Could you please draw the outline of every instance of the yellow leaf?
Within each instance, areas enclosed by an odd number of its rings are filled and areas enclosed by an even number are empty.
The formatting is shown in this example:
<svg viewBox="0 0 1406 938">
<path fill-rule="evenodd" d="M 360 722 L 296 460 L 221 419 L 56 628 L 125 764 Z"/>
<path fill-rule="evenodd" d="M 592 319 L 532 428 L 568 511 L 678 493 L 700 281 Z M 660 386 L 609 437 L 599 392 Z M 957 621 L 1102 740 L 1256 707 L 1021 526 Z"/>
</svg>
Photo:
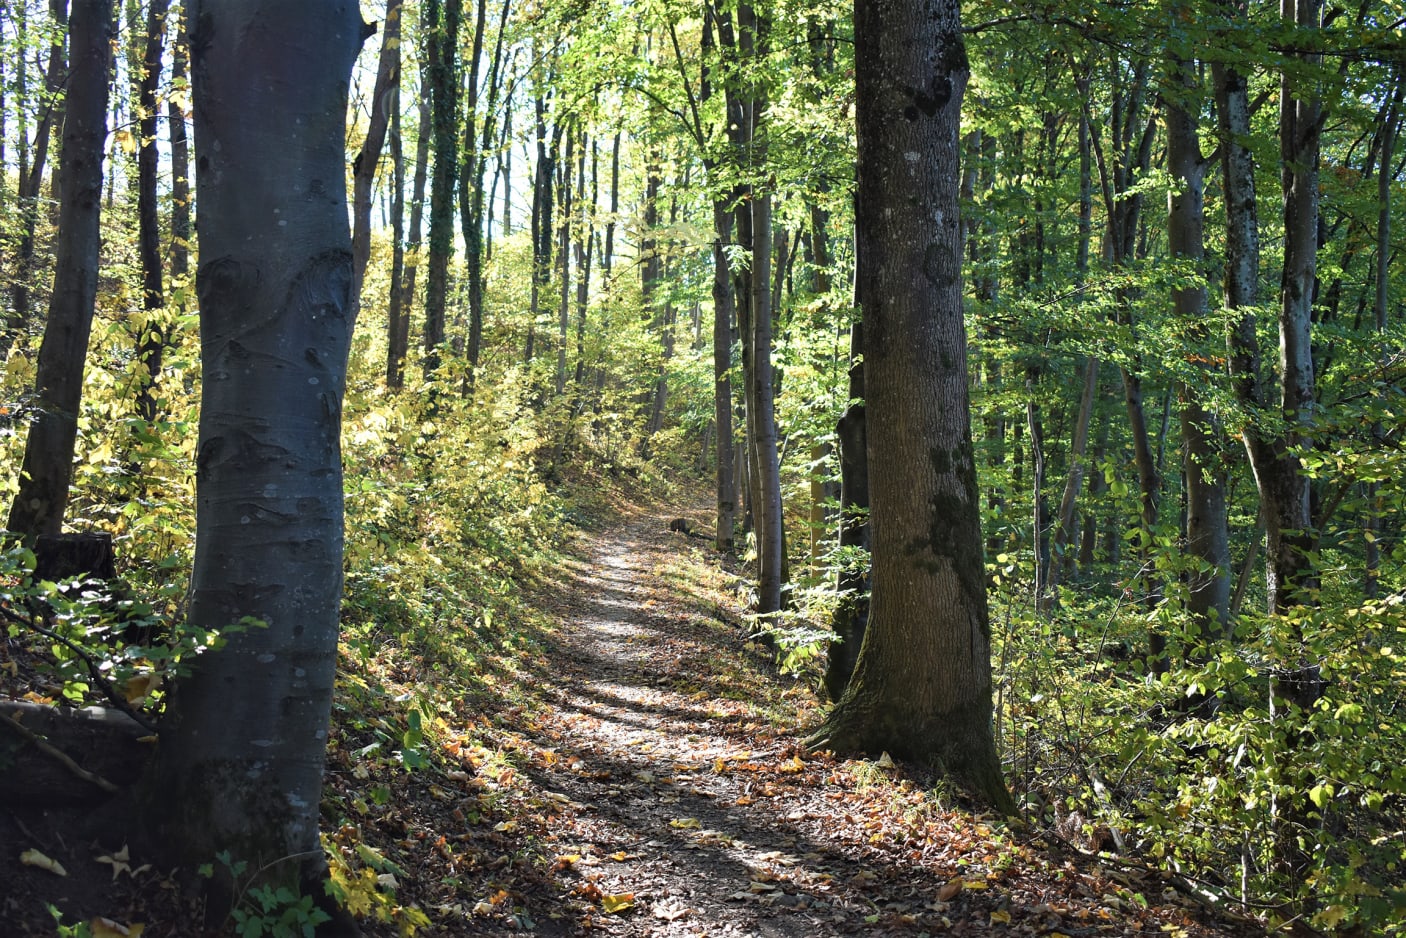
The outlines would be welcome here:
<svg viewBox="0 0 1406 938">
<path fill-rule="evenodd" d="M 133 134 L 128 130 L 122 129 L 114 132 L 113 135 L 114 142 L 120 147 L 122 151 L 128 155 L 134 154 L 137 149 L 137 141 Z"/>
<path fill-rule="evenodd" d="M 795 774 L 804 771 L 805 763 L 797 756 L 793 756 L 792 758 L 781 763 L 780 767 L 780 771 L 785 774 Z"/>
<path fill-rule="evenodd" d="M 100 917 L 92 920 L 89 927 L 93 938 L 139 938 L 144 932 L 145 924 L 136 924 L 129 926 L 124 926 L 108 918 Z"/>
<path fill-rule="evenodd" d="M 60 876 L 67 876 L 66 871 L 61 864 L 35 849 L 31 849 L 23 852 L 20 856 L 20 862 L 24 865 L 40 868 Z"/>
<path fill-rule="evenodd" d="M 602 896 L 601 901 L 602 907 L 608 914 L 618 914 L 634 907 L 634 893 L 625 893 L 625 894 L 607 895 Z"/>
<path fill-rule="evenodd" d="M 516 820 L 506 820 L 495 825 L 494 830 L 498 832 L 510 832 L 515 831 L 518 825 Z"/>
<path fill-rule="evenodd" d="M 1006 924 L 1010 923 L 1011 919 L 1010 913 L 1006 911 L 993 911 L 990 915 L 990 921 L 992 925 L 997 923 Z"/>
<path fill-rule="evenodd" d="M 669 821 L 669 826 L 676 829 L 701 829 L 701 824 L 696 818 L 682 818 Z"/>
<path fill-rule="evenodd" d="M 986 890 L 989 885 L 987 881 L 983 880 L 966 880 L 964 883 L 964 888 L 970 890 Z"/>
</svg>

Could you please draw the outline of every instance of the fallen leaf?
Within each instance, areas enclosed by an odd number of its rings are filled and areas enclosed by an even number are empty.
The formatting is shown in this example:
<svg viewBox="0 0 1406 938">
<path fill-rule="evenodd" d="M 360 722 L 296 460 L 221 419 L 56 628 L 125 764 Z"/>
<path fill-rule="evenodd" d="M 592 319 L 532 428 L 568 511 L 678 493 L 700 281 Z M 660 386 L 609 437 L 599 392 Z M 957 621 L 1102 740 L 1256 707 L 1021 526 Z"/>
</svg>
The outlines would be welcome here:
<svg viewBox="0 0 1406 938">
<path fill-rule="evenodd" d="M 669 821 L 669 827 L 677 829 L 701 829 L 701 824 L 696 818 L 682 818 Z"/>
<path fill-rule="evenodd" d="M 895 764 L 892 758 L 888 752 L 884 751 L 876 762 L 875 765 L 880 768 L 887 769 L 893 768 Z"/>
<path fill-rule="evenodd" d="M 936 895 L 937 900 L 943 902 L 947 902 L 951 900 L 961 892 L 964 886 L 964 881 L 959 877 L 948 882 L 939 888 Z"/>
<path fill-rule="evenodd" d="M 23 852 L 20 856 L 20 862 L 24 865 L 40 868 L 60 876 L 67 876 L 67 872 L 60 863 L 48 857 L 34 848 Z"/>
<path fill-rule="evenodd" d="M 634 893 L 629 893 L 612 895 L 602 895 L 601 900 L 602 909 L 610 914 L 618 914 L 634 907 Z"/>
<path fill-rule="evenodd" d="M 964 883 L 964 888 L 970 890 L 987 890 L 990 884 L 984 880 L 966 880 Z"/>
<path fill-rule="evenodd" d="M 113 870 L 112 878 L 115 881 L 121 873 L 125 872 L 131 877 L 150 869 L 150 864 L 145 864 L 135 869 L 131 868 L 128 845 L 124 845 L 122 849 L 111 855 L 102 855 L 95 857 L 95 862 L 109 864 Z"/>
<path fill-rule="evenodd" d="M 100 917 L 92 920 L 89 926 L 93 938 L 138 938 L 144 933 L 145 924 L 134 924 L 130 926 L 125 926 L 108 918 Z"/>
<path fill-rule="evenodd" d="M 690 907 L 680 905 L 668 906 L 661 904 L 656 904 L 652 910 L 652 915 L 657 918 L 670 922 L 676 921 L 694 911 Z"/>
<path fill-rule="evenodd" d="M 1011 920 L 1011 914 L 1007 911 L 993 911 L 990 915 L 990 924 L 1009 924 Z"/>
</svg>

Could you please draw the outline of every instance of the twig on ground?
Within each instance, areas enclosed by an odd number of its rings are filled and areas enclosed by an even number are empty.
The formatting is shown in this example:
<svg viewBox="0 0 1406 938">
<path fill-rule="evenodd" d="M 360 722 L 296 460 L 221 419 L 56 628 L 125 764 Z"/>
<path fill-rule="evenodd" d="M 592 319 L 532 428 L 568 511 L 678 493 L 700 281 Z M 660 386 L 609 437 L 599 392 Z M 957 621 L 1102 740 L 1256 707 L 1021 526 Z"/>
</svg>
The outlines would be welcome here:
<svg viewBox="0 0 1406 938">
<path fill-rule="evenodd" d="M 35 746 L 42 752 L 62 764 L 77 777 L 111 794 L 116 794 L 121 790 L 113 783 L 81 767 L 70 757 L 23 725 L 12 713 L 0 721 Z"/>
</svg>

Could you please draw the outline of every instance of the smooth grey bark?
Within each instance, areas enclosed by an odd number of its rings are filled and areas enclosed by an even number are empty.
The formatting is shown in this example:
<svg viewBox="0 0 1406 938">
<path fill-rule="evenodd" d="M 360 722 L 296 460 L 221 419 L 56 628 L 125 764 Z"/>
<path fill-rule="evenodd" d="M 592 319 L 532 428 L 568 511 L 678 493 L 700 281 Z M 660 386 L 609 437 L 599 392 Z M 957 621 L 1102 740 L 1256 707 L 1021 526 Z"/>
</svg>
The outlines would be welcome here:
<svg viewBox="0 0 1406 938">
<path fill-rule="evenodd" d="M 1194 63 L 1176 49 L 1168 57 L 1168 94 L 1164 96 L 1168 171 L 1175 185 L 1168 193 L 1168 246 L 1173 258 L 1193 265 L 1198 276 L 1171 290 L 1174 310 L 1192 347 L 1191 365 L 1198 373 L 1195 380 L 1178 382 L 1186 509 L 1186 554 L 1196 562 L 1187 574 L 1187 611 L 1198 631 L 1200 643 L 1213 642 L 1228 634 L 1231 580 L 1225 460 L 1220 450 L 1223 435 L 1217 415 L 1204 403 L 1203 392 L 1217 377 L 1210 366 L 1207 287 L 1199 275 L 1204 262 L 1204 195 L 1206 162 L 1199 145 L 1199 84 Z M 1182 7 L 1184 14 L 1191 15 L 1190 7 Z"/>
<path fill-rule="evenodd" d="M 858 0 L 854 11 L 858 148 L 857 236 L 859 292 L 863 302 L 865 387 L 873 554 L 873 586 L 869 621 L 855 670 L 844 695 L 809 744 L 842 750 L 883 751 L 937 765 L 955 781 L 1004 812 L 1015 811 L 1001 775 L 992 729 L 990 640 L 976 473 L 970 423 L 961 267 L 959 133 L 961 101 L 969 72 L 957 0 Z"/>
<path fill-rule="evenodd" d="M 362 285 L 371 250 L 371 221 L 372 191 L 391 119 L 391 108 L 398 103 L 401 56 L 400 49 L 402 0 L 388 0 L 382 29 L 382 42 L 372 94 L 370 113 L 365 140 L 353 163 L 352 236 L 353 266 L 353 319 L 360 306 Z"/>
<path fill-rule="evenodd" d="M 155 389 L 161 372 L 169 325 L 164 320 L 164 273 L 161 254 L 157 183 L 159 154 L 157 144 L 158 104 L 157 100 L 169 0 L 151 0 L 148 12 L 140 75 L 136 80 L 139 144 L 137 159 L 138 245 L 142 276 L 142 304 L 144 315 L 137 337 L 137 356 L 143 367 L 139 375 L 137 413 L 145 421 L 154 422 L 160 413 Z"/>
<path fill-rule="evenodd" d="M 155 773 L 149 780 L 141 823 L 178 863 L 207 862 L 223 849 L 273 883 L 301 886 L 305 894 L 321 897 L 325 865 L 318 837 L 319 804 L 336 657 L 344 546 L 340 418 L 351 332 L 353 266 L 346 191 L 345 130 L 350 72 L 367 33 L 353 0 L 195 0 L 190 6 L 199 228 L 202 398 L 196 465 L 196 548 L 187 614 L 192 625 L 210 630 L 256 619 L 260 624 L 231 635 L 223 649 L 198 657 L 171 691 Z"/>
<path fill-rule="evenodd" d="M 746 375 L 750 388 L 751 457 L 756 467 L 754 513 L 758 561 L 758 613 L 765 615 L 781 610 L 784 579 L 784 542 L 772 356 L 773 323 L 770 273 L 772 269 L 772 181 L 764 177 L 753 179 L 750 203 L 751 250 L 749 331 L 743 337 L 751 351 L 751 366 Z M 749 168 L 753 174 L 765 174 L 767 144 L 766 129 L 769 101 L 760 86 L 749 90 L 747 139 Z M 743 2 L 738 9 L 738 49 L 744 61 L 760 62 L 769 52 L 769 22 L 751 5 Z"/>
<path fill-rule="evenodd" d="M 75 0 L 70 25 L 71 61 L 59 172 L 62 179 L 54 284 L 37 365 L 34 399 L 36 414 L 29 428 L 17 492 L 8 515 L 7 529 L 27 537 L 60 533 L 71 484 L 85 361 L 97 294 L 103 161 L 113 20 L 111 0 Z"/>
</svg>

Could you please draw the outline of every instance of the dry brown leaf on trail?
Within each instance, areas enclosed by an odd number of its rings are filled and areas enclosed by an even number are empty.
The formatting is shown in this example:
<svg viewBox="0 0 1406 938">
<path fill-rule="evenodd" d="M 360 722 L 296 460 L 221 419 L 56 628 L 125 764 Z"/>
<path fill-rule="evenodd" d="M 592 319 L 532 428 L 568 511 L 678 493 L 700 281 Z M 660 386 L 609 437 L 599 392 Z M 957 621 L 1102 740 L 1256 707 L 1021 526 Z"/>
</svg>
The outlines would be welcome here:
<svg viewBox="0 0 1406 938">
<path fill-rule="evenodd" d="M 652 908 L 651 913 L 654 917 L 669 922 L 675 921 L 695 911 L 686 905 L 658 903 Z"/>
<path fill-rule="evenodd" d="M 936 894 L 936 899 L 941 902 L 948 902 L 958 895 L 964 889 L 964 881 L 960 878 L 955 878 L 939 888 Z"/>
</svg>

